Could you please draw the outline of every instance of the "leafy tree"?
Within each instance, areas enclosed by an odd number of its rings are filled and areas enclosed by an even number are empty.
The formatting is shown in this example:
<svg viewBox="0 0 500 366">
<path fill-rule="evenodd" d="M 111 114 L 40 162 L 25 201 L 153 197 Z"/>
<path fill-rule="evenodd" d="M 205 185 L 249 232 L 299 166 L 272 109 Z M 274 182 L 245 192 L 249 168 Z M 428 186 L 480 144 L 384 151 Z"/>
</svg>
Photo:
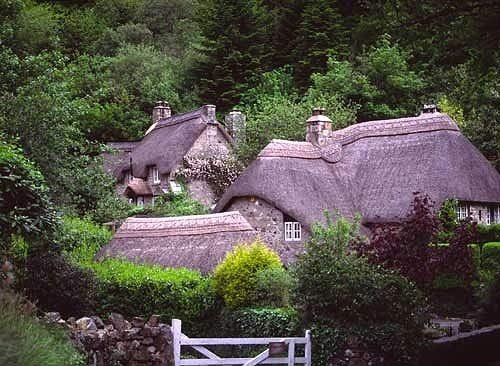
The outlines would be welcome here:
<svg viewBox="0 0 500 366">
<path fill-rule="evenodd" d="M 53 50 L 57 49 L 60 43 L 61 18 L 61 14 L 53 5 L 47 4 L 40 4 L 30 1 L 25 1 L 21 11 L 17 20 L 15 35 L 15 43 L 13 46 L 17 51 L 23 54 L 36 54 L 43 51 Z"/>
<path fill-rule="evenodd" d="M 247 114 L 247 122 L 244 142 L 237 149 L 237 154 L 242 161 L 248 162 L 255 158 L 262 148 L 273 139 L 283 139 L 303 141 L 305 137 L 306 127 L 306 120 L 310 117 L 312 109 L 319 105 L 327 108 L 327 113 L 334 123 L 334 128 L 342 128 L 354 122 L 355 118 L 355 109 L 344 105 L 335 95 L 313 91 L 301 98 L 294 92 L 291 75 L 285 70 L 276 70 L 264 74 L 259 85 L 247 91 L 243 96 L 242 110 Z"/>
<path fill-rule="evenodd" d="M 325 226 L 317 224 L 312 228 L 312 238 L 306 243 L 305 252 L 297 260 L 294 271 L 297 281 L 295 298 L 296 306 L 303 312 L 305 325 L 314 332 L 316 338 L 313 347 L 316 362 L 320 365 L 327 365 L 334 353 L 344 350 L 348 338 L 355 339 L 366 347 L 371 347 L 380 352 L 388 364 L 415 364 L 417 355 L 423 344 L 423 340 L 421 330 L 425 320 L 426 307 L 422 296 L 413 283 L 397 274 L 372 265 L 363 257 L 348 248 L 359 242 L 359 224 L 337 216 L 333 222 L 327 214 L 327 222 Z"/>
<path fill-rule="evenodd" d="M 338 95 L 344 102 L 358 104 L 360 108 L 358 119 L 362 121 L 374 119 L 391 118 L 413 115 L 417 109 L 420 93 L 425 85 L 423 79 L 415 72 L 410 69 L 408 62 L 409 55 L 403 51 L 398 45 L 392 43 L 390 37 L 383 37 L 376 45 L 369 48 L 365 53 L 358 57 L 354 65 L 346 61 L 329 60 L 328 68 L 325 74 L 316 74 L 312 76 L 313 83 L 312 90 Z"/>
<path fill-rule="evenodd" d="M 48 190 L 43 177 L 37 168 L 25 157 L 20 149 L 4 141 L 4 137 L 0 136 L 0 252 L 7 252 L 10 248 L 12 234 L 16 234 L 28 239 L 49 236 L 51 231 L 55 228 L 56 220 L 54 211 L 48 195 Z"/>
</svg>

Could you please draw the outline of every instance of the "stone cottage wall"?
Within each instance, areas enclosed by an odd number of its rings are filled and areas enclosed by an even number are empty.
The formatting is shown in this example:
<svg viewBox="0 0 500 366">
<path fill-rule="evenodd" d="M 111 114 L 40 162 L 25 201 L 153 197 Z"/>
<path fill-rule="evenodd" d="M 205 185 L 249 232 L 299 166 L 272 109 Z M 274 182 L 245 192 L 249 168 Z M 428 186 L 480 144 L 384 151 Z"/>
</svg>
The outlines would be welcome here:
<svg viewBox="0 0 500 366">
<path fill-rule="evenodd" d="M 64 321 L 58 313 L 46 313 L 44 320 L 49 323 L 55 323 L 69 330 L 72 343 L 87 356 L 87 365 L 100 366 L 173 366 L 173 336 L 169 326 L 159 322 L 159 316 L 153 315 L 147 322 L 141 318 L 133 318 L 130 322 L 124 319 L 120 314 L 112 313 L 106 323 L 98 317 L 84 317 L 77 320 L 73 318 Z"/>
<path fill-rule="evenodd" d="M 281 211 L 264 200 L 254 197 L 242 197 L 234 200 L 226 211 L 239 211 L 246 219 L 250 223 L 254 229 L 260 233 L 262 239 L 276 251 L 280 256 L 284 263 L 289 263 L 294 261 L 296 255 L 302 252 L 304 248 L 304 242 L 310 238 L 310 234 L 302 226 L 302 241 L 288 242 L 284 240 L 284 216 Z"/>
</svg>

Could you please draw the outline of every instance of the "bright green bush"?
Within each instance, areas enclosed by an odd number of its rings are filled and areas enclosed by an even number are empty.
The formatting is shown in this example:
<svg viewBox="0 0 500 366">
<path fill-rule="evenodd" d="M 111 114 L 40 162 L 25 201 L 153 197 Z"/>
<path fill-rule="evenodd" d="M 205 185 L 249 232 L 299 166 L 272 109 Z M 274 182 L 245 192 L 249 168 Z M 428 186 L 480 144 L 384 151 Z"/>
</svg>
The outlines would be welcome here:
<svg viewBox="0 0 500 366">
<path fill-rule="evenodd" d="M 280 269 L 282 266 L 279 256 L 260 241 L 258 240 L 249 245 L 242 244 L 235 247 L 215 269 L 213 277 L 216 289 L 219 295 L 223 298 L 225 305 L 232 309 L 250 306 L 255 303 L 255 292 L 257 285 L 257 274 L 261 271 L 275 268 Z"/>
<path fill-rule="evenodd" d="M 44 326 L 29 315 L 24 313 L 24 306 L 23 299 L 10 291 L 0 290 L 0 365 L 11 366 L 72 366 L 85 365 L 84 357 L 77 352 L 70 344 L 66 336 L 61 330 L 49 329 Z"/>
<path fill-rule="evenodd" d="M 424 342 L 421 333 L 425 320 L 426 308 L 423 297 L 414 284 L 398 274 L 371 264 L 363 257 L 347 249 L 358 239 L 358 224 L 338 217 L 334 223 L 328 218 L 327 226 L 314 225 L 311 239 L 306 244 L 306 252 L 299 257 L 294 270 L 297 280 L 296 292 L 294 297 L 296 306 L 304 315 L 304 322 L 306 327 L 318 330 L 318 334 L 314 333 L 315 365 L 326 365 L 333 353 L 340 351 L 349 335 L 358 336 L 361 342 L 381 352 L 390 364 L 411 364 L 416 362 L 416 358 Z"/>
<path fill-rule="evenodd" d="M 154 313 L 160 315 L 165 322 L 169 322 L 173 318 L 182 319 L 188 329 L 200 324 L 202 319 L 209 316 L 215 305 L 215 295 L 209 279 L 204 278 L 197 272 L 186 269 L 167 269 L 157 266 L 136 264 L 117 259 L 108 259 L 104 261 L 84 264 L 89 268 L 93 270 L 99 281 L 97 293 L 98 312 L 104 316 L 112 312 L 118 312 L 127 317 L 136 316 L 149 316 Z"/>
<path fill-rule="evenodd" d="M 65 252 L 70 253 L 77 249 L 85 247 L 96 251 L 102 246 L 110 241 L 112 237 L 112 233 L 107 229 L 102 226 L 97 224 L 86 218 L 70 217 L 67 216 L 63 218 L 61 227 L 59 229 L 57 239 L 60 249 Z"/>
</svg>

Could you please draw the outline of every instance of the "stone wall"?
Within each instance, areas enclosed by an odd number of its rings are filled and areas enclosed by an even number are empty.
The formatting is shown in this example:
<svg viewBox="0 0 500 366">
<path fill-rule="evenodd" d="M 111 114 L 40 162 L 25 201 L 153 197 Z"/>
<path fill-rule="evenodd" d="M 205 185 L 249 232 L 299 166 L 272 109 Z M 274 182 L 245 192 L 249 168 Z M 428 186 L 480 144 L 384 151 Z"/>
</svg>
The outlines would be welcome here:
<svg viewBox="0 0 500 366">
<path fill-rule="evenodd" d="M 190 158 L 201 157 L 223 157 L 228 155 L 230 150 L 230 144 L 217 126 L 208 124 L 206 129 L 202 132 L 195 142 L 186 155 L 186 157 Z"/>
<path fill-rule="evenodd" d="M 173 366 L 173 341 L 171 329 L 168 325 L 160 323 L 159 316 L 153 315 L 147 322 L 141 318 L 133 318 L 130 322 L 124 319 L 120 314 L 112 313 L 107 321 L 103 322 L 99 317 L 84 317 L 77 320 L 73 317 L 63 321 L 58 313 L 46 313 L 43 320 L 49 323 L 54 323 L 70 330 L 70 340 L 79 350 L 87 355 L 88 365 L 101 366 Z"/>
<path fill-rule="evenodd" d="M 281 211 L 264 200 L 254 197 L 242 197 L 234 200 L 226 211 L 238 211 L 242 214 L 255 230 L 259 232 L 263 240 L 275 250 L 286 264 L 294 261 L 296 255 L 303 251 L 304 247 L 304 242 L 310 238 L 310 234 L 302 227 L 302 241 L 284 241 L 284 216 Z"/>
<path fill-rule="evenodd" d="M 210 208 L 215 203 L 216 199 L 215 193 L 210 185 L 207 181 L 201 180 L 192 180 L 187 182 L 187 190 L 189 197 L 201 203 L 206 207 Z"/>
</svg>

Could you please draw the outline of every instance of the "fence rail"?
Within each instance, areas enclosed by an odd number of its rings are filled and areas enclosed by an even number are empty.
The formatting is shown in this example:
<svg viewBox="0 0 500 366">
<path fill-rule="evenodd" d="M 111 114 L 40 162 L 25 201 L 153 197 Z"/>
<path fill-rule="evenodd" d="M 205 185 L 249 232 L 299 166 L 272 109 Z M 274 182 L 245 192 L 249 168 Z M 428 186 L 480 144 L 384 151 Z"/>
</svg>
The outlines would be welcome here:
<svg viewBox="0 0 500 366">
<path fill-rule="evenodd" d="M 183 334 L 181 329 L 182 323 L 177 319 L 173 319 L 172 322 L 174 361 L 175 366 L 220 365 L 235 365 L 252 366 L 260 364 L 279 364 L 291 366 L 298 364 L 306 366 L 311 366 L 311 335 L 309 330 L 306 331 L 304 337 L 286 337 L 280 338 L 276 337 L 266 338 L 190 338 Z M 222 358 L 204 346 L 217 346 L 219 345 L 268 345 L 268 349 L 253 358 Z M 190 347 L 205 357 L 197 359 L 191 358 L 184 359 L 181 357 L 182 353 L 182 346 L 186 346 Z M 296 355 L 296 345 L 304 345 L 304 355 L 300 356 Z M 273 357 L 283 353 L 287 353 L 287 357 Z"/>
</svg>

